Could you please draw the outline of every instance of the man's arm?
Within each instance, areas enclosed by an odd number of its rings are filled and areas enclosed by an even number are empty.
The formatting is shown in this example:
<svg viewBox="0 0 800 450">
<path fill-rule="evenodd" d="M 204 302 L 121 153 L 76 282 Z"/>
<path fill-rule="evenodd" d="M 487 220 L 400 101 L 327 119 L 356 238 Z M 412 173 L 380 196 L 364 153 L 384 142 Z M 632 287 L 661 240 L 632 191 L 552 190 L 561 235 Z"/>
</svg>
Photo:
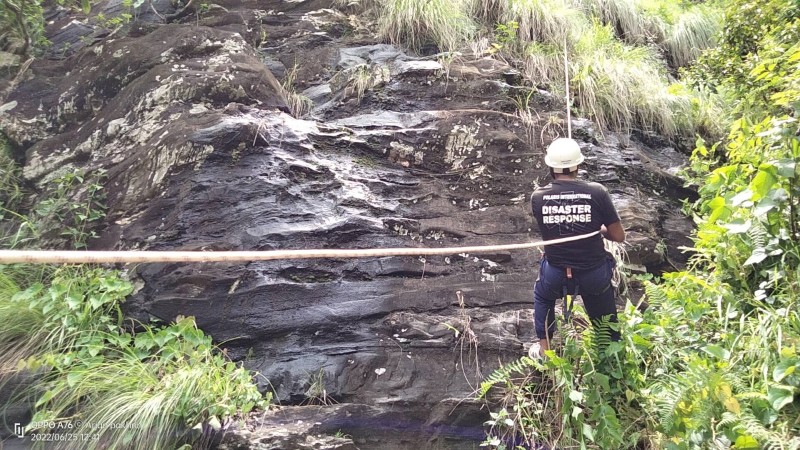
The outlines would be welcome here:
<svg viewBox="0 0 800 450">
<path fill-rule="evenodd" d="M 608 225 L 609 226 L 601 225 L 600 233 L 607 239 L 616 242 L 624 242 L 626 235 L 620 220 L 615 222 Z"/>
</svg>

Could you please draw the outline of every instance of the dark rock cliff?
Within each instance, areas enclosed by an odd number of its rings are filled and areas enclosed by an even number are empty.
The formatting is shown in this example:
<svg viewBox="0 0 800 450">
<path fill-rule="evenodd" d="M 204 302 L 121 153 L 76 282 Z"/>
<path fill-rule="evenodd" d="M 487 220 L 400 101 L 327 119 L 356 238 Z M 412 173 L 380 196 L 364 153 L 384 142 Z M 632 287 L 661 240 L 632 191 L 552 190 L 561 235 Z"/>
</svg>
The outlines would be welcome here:
<svg viewBox="0 0 800 450">
<path fill-rule="evenodd" d="M 71 33 L 58 29 L 65 58 L 39 58 L 5 102 L 17 104 L 0 114 L 0 127 L 21 152 L 26 180 L 40 186 L 68 168 L 105 169 L 110 218 L 94 247 L 105 249 L 256 250 L 316 248 L 435 247 L 515 243 L 539 238 L 527 204 L 531 191 L 549 177 L 541 159 L 545 145 L 566 131 L 560 101 L 534 89 L 535 116 L 526 118 L 516 113 L 515 100 L 530 91 L 510 65 L 488 57 L 437 55 L 417 58 L 364 34 L 356 20 L 313 0 L 293 2 L 224 2 L 207 12 L 180 17 L 169 4 L 154 3 L 153 11 L 183 23 L 159 24 L 162 18 L 149 12 L 127 30 L 108 37 L 85 25 Z M 483 255 L 280 261 L 243 264 L 145 264 L 127 268 L 139 289 L 126 305 L 127 314 L 139 320 L 172 320 L 178 315 L 192 315 L 232 356 L 263 375 L 262 382 L 284 404 L 330 403 L 334 406 L 280 410 L 258 420 L 284 437 L 245 432 L 226 444 L 234 448 L 305 448 L 291 437 L 345 431 L 351 438 L 325 441 L 335 448 L 412 448 L 432 440 L 459 448 L 481 440 L 480 428 L 487 411 L 471 397 L 483 376 L 523 353 L 523 344 L 532 340 L 532 292 L 539 252 L 517 251 Z M 572 127 L 588 159 L 584 178 L 601 182 L 610 190 L 628 232 L 630 266 L 655 271 L 684 260 L 677 246 L 687 245 L 692 223 L 680 214 L 680 199 L 690 196 L 672 170 L 687 159 L 667 144 L 599 132 L 586 120 L 573 120 Z M 291 95 L 279 85 L 296 64 L 294 88 L 315 102 L 313 111 L 303 119 L 290 116 Z M 309 426 L 285 428 L 300 419 Z"/>
</svg>

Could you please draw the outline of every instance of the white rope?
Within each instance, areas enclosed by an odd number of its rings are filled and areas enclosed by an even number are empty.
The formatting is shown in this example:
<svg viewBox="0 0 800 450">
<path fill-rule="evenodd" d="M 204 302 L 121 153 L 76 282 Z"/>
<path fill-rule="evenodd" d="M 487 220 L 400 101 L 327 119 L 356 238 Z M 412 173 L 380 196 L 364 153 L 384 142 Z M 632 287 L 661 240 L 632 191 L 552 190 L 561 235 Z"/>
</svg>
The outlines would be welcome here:
<svg viewBox="0 0 800 450">
<path fill-rule="evenodd" d="M 567 53 L 567 40 L 565 34 L 564 41 L 564 61 L 565 75 L 566 109 L 567 120 L 568 134 L 568 138 L 572 140 L 571 129 L 571 114 L 570 107 L 571 103 L 570 99 L 569 78 L 569 71 Z"/>
<path fill-rule="evenodd" d="M 524 249 L 569 242 L 584 239 L 599 234 L 599 230 L 591 233 L 576 236 L 545 241 L 515 244 L 484 246 L 437 248 L 394 248 L 372 249 L 321 249 L 299 250 L 249 251 L 61 251 L 39 250 L 0 250 L 0 264 L 19 263 L 44 263 L 67 264 L 90 263 L 98 264 L 111 263 L 197 262 L 240 262 L 293 259 L 330 258 L 356 258 L 394 256 L 414 256 L 491 253 L 500 251 Z"/>
</svg>

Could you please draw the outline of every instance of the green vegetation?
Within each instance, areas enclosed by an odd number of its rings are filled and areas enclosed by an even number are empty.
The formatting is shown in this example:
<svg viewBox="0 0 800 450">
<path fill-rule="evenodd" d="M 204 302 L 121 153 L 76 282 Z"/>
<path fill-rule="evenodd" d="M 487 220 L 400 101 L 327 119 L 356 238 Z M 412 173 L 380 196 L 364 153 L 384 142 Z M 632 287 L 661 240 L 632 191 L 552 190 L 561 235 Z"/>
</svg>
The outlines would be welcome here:
<svg viewBox="0 0 800 450">
<path fill-rule="evenodd" d="M 28 55 L 48 45 L 48 41 L 44 36 L 44 24 L 42 0 L 0 0 L 0 50 L 22 55 Z M 84 13 L 88 14 L 91 7 L 90 0 L 56 0 L 60 6 L 75 7 L 82 9 Z"/>
<path fill-rule="evenodd" d="M 0 386 L 15 375 L 25 373 L 35 376 L 33 385 L 16 396 L 35 400 L 33 423 L 59 423 L 67 431 L 84 423 L 82 433 L 98 437 L 80 443 L 80 448 L 174 448 L 183 444 L 206 445 L 208 436 L 234 417 L 268 405 L 270 397 L 262 397 L 253 381 L 253 375 L 239 365 L 229 361 L 196 326 L 193 317 L 179 317 L 169 326 L 123 324 L 120 304 L 133 289 L 122 273 L 104 268 L 87 266 L 59 266 L 0 266 L 0 355 Z M 29 217 L 2 208 L 3 214 L 17 222 L 12 228 L 19 231 L 2 241 L 3 247 L 33 246 L 43 242 L 55 242 L 82 248 L 94 235 L 91 226 L 102 217 L 101 186 L 94 177 L 86 177 L 78 172 L 67 172 L 54 181 L 48 198 L 39 202 Z M 3 199 L 6 191 L 19 192 L 13 180 L 3 185 Z"/>
<path fill-rule="evenodd" d="M 424 46 L 430 44 L 436 45 L 441 51 L 452 51 L 469 40 L 476 31 L 476 26 L 468 13 L 469 4 L 464 0 L 392 0 L 379 3 L 378 26 L 380 35 L 391 42 L 402 45 L 418 51 Z"/>
<path fill-rule="evenodd" d="M 429 1 L 407 0 L 383 0 L 373 5 L 381 36 L 391 42 L 417 51 L 428 45 L 449 52 L 463 48 L 474 35 L 491 35 L 493 39 L 486 53 L 502 57 L 521 68 L 532 84 L 546 86 L 557 94 L 565 91 L 565 70 L 569 70 L 571 99 L 578 113 L 593 119 L 603 128 L 629 132 L 634 129 L 658 133 L 671 138 L 692 138 L 697 132 L 716 140 L 725 126 L 725 116 L 716 114 L 720 100 L 716 94 L 677 83 L 673 73 L 693 62 L 703 50 L 714 46 L 720 33 L 721 13 L 715 3 L 694 4 L 667 0 L 646 1 L 642 0 L 502 0 L 480 1 L 442 0 Z M 568 64 L 563 63 L 567 52 Z"/>
<path fill-rule="evenodd" d="M 20 178 L 19 169 L 12 157 L 10 149 L 5 137 L 0 134 L 0 220 L 3 220 L 9 211 L 13 211 L 17 209 L 23 196 L 22 190 L 20 187 L 21 182 Z"/>
<path fill-rule="evenodd" d="M 727 6 L 724 44 L 703 54 L 689 72 L 689 82 L 722 93 L 731 107 L 720 111 L 734 118 L 725 139 L 711 146 L 700 139 L 684 177 L 699 189 L 700 199 L 686 208 L 698 222 L 691 264 L 685 272 L 665 274 L 659 282 L 646 281 L 647 310 L 641 311 L 630 303 L 619 318 L 623 341 L 611 344 L 593 331 L 562 327 L 564 343 L 543 362 L 523 358 L 499 369 L 484 381 L 480 394 L 494 399 L 499 392 L 501 404 L 492 415 L 487 445 L 498 449 L 533 444 L 563 448 L 744 449 L 800 449 L 800 350 L 800 167 L 800 43 L 800 5 L 795 3 L 736 0 Z"/>
<path fill-rule="evenodd" d="M 14 53 L 24 55 L 28 54 L 35 46 L 41 46 L 47 42 L 44 36 L 44 28 L 43 9 L 39 0 L 1 0 L 0 5 L 0 49 Z"/>
<path fill-rule="evenodd" d="M 576 99 L 582 110 L 595 119 L 601 127 L 629 131 L 634 125 L 649 130 L 654 130 L 666 136 L 691 135 L 695 126 L 690 122 L 690 97 L 673 94 L 666 82 L 666 77 L 658 63 L 656 56 L 645 47 L 635 47 L 627 45 L 615 39 L 611 27 L 595 24 L 577 41 L 576 50 L 580 57 L 571 76 Z"/>
</svg>

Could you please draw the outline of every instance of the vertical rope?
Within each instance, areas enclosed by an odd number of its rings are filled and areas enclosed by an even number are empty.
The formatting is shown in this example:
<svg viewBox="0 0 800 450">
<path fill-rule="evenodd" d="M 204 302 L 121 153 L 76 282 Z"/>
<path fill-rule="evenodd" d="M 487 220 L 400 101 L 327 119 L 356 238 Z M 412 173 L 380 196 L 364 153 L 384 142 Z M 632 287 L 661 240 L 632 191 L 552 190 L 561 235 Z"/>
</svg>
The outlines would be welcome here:
<svg viewBox="0 0 800 450">
<path fill-rule="evenodd" d="M 571 132 L 571 113 L 570 109 L 571 103 L 570 99 L 569 76 L 569 72 L 567 52 L 567 39 L 565 34 L 564 39 L 564 57 L 565 79 L 566 105 L 567 122 L 568 134 L 568 138 L 572 139 Z"/>
</svg>

